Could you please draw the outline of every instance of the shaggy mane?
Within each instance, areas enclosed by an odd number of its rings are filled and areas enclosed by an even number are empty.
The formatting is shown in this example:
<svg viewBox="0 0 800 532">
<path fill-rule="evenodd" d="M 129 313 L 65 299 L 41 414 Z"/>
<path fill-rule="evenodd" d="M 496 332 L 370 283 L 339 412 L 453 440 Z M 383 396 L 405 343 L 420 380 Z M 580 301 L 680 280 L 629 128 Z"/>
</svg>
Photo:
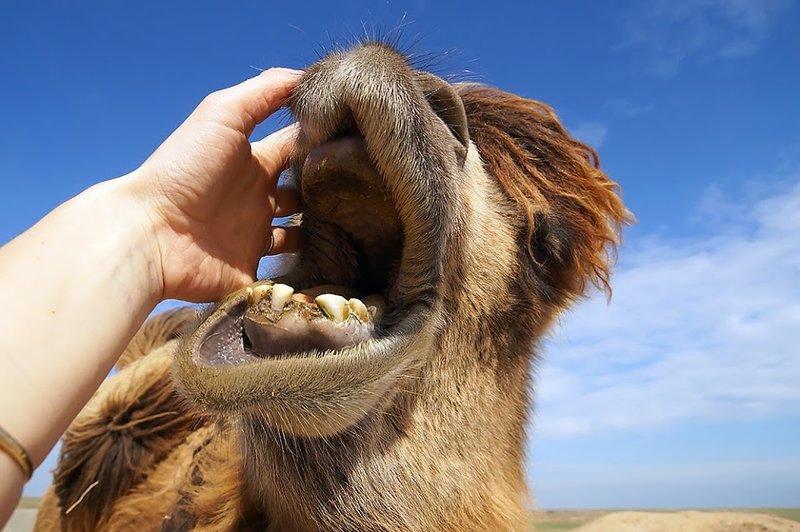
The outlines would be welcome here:
<svg viewBox="0 0 800 532">
<path fill-rule="evenodd" d="M 198 314 L 196 310 L 189 307 L 184 307 L 165 312 L 147 321 L 136 334 L 120 357 L 115 365 L 117 370 L 121 370 L 132 363 L 144 357 L 155 349 L 171 340 L 178 339 L 187 334 L 191 333 L 198 324 Z"/>
<path fill-rule="evenodd" d="M 527 212 L 528 253 L 535 262 L 541 263 L 535 252 L 538 226 L 547 220 L 561 225 L 568 241 L 560 242 L 559 259 L 571 268 L 573 273 L 568 290 L 575 296 L 584 295 L 588 281 L 610 296 L 610 266 L 616 258 L 616 249 L 621 239 L 621 226 L 633 222 L 633 217 L 621 202 L 619 185 L 608 178 L 599 168 L 599 157 L 593 148 L 571 137 L 559 121 L 554 111 L 547 105 L 492 88 L 465 83 L 458 87 L 468 118 L 470 138 L 475 142 L 489 172 L 496 176 L 507 195 Z"/>
<path fill-rule="evenodd" d="M 63 438 L 60 458 L 54 476 L 54 485 L 63 515 L 65 530 L 94 530 L 108 518 L 117 500 L 147 478 L 152 469 L 191 433 L 206 423 L 208 415 L 196 409 L 176 392 L 171 376 L 173 343 L 167 344 L 166 324 L 181 328 L 190 315 L 184 310 L 175 310 L 154 318 L 146 329 L 155 335 L 147 340 L 140 332 L 139 343 L 153 350 L 146 358 L 140 358 L 104 383 L 87 406 L 73 422 Z"/>
</svg>

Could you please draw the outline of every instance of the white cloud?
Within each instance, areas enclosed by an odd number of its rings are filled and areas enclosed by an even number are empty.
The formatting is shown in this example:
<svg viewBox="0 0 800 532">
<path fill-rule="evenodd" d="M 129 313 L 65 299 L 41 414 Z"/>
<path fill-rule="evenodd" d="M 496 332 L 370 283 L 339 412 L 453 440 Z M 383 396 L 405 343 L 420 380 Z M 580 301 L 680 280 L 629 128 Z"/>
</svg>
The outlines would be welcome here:
<svg viewBox="0 0 800 532">
<path fill-rule="evenodd" d="M 605 124 L 594 122 L 584 122 L 579 124 L 572 132 L 575 137 L 595 148 L 599 148 L 603 143 L 607 135 L 608 130 Z"/>
<path fill-rule="evenodd" d="M 610 109 L 617 114 L 627 118 L 635 118 L 649 113 L 653 111 L 655 107 L 652 103 L 636 103 L 624 98 L 615 98 L 605 102 L 604 106 Z"/>
<path fill-rule="evenodd" d="M 692 419 L 756 419 L 773 414 L 800 414 L 800 208 L 800 180 L 782 191 L 744 205 L 704 203 L 712 205 L 711 230 L 707 236 L 678 240 L 652 236 L 621 250 L 622 261 L 613 279 L 614 295 L 608 307 L 603 297 L 595 297 L 566 316 L 563 323 L 545 349 L 546 356 L 536 380 L 537 401 L 536 428 L 537 437 L 558 437 L 622 429 L 661 426 Z"/>
<path fill-rule="evenodd" d="M 530 474 L 539 506 L 545 508 L 693 508 L 699 507 L 726 508 L 796 506 L 796 494 L 800 488 L 800 460 L 793 458 L 767 458 L 751 460 L 707 460 L 696 462 L 642 464 L 608 463 L 540 463 Z"/>
<path fill-rule="evenodd" d="M 750 56 L 756 53 L 769 33 L 769 27 L 773 19 L 789 3 L 785 0 L 658 0 L 653 2 L 639 3 L 624 19 L 625 42 L 623 47 L 644 50 L 650 72 L 663 78 L 674 76 L 688 57 L 693 56 L 705 62 L 720 59 L 733 59 Z"/>
</svg>

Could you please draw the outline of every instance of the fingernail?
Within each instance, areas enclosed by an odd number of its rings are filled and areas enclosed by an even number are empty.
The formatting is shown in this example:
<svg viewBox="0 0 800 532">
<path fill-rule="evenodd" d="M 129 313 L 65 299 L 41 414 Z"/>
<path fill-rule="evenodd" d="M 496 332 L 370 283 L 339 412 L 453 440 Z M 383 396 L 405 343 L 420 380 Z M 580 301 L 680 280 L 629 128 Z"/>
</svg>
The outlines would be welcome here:
<svg viewBox="0 0 800 532">
<path fill-rule="evenodd" d="M 304 70 L 298 70 L 285 67 L 272 67 L 263 71 L 262 74 L 270 72 L 274 74 L 280 74 L 284 75 L 288 77 L 299 77 L 304 74 Z"/>
</svg>

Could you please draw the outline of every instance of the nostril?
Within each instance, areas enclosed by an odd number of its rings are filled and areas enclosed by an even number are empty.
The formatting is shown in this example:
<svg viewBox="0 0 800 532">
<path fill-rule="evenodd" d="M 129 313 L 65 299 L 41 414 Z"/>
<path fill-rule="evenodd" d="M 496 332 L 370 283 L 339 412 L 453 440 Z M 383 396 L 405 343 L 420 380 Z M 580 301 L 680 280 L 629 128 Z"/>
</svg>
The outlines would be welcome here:
<svg viewBox="0 0 800 532">
<path fill-rule="evenodd" d="M 453 87 L 440 78 L 427 72 L 417 71 L 416 78 L 418 85 L 432 109 L 448 128 L 451 133 L 463 148 L 459 152 L 459 157 L 463 163 L 469 143 L 469 135 L 466 114 L 462 100 Z"/>
<path fill-rule="evenodd" d="M 334 133 L 329 140 L 335 140 L 348 137 L 359 136 L 363 136 L 353 114 L 351 109 L 348 109 L 341 122 Z"/>
</svg>

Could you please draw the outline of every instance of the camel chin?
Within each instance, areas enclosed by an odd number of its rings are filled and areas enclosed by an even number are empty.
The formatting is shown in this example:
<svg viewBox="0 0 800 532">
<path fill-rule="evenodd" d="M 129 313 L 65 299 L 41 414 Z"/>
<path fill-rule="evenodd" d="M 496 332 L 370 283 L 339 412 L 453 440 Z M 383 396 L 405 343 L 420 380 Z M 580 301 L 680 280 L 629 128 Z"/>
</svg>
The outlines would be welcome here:
<svg viewBox="0 0 800 532">
<path fill-rule="evenodd" d="M 176 358 L 176 376 L 185 394 L 210 410 L 224 414 L 259 416 L 276 428 L 298 436 L 325 436 L 346 429 L 356 422 L 390 391 L 394 383 L 393 375 L 406 370 L 414 357 L 407 352 L 414 335 L 419 333 L 422 311 L 413 309 L 396 326 L 384 328 L 382 324 L 386 303 L 383 295 L 374 294 L 358 299 L 348 287 L 327 285 L 313 287 L 296 293 L 291 285 L 261 281 L 229 296 L 210 313 L 188 339 Z"/>
<path fill-rule="evenodd" d="M 235 291 L 198 316 L 184 309 L 146 322 L 122 357 L 124 368 L 104 384 L 67 432 L 40 531 L 57 521 L 63 530 L 278 530 L 397 531 L 526 530 L 529 504 L 523 461 L 539 343 L 556 319 L 593 286 L 610 292 L 610 269 L 622 226 L 632 220 L 615 185 L 601 169 L 595 150 L 570 136 L 552 109 L 539 102 L 479 84 L 452 84 L 415 66 L 386 43 L 370 42 L 331 53 L 306 69 L 288 105 L 300 128 L 290 163 L 291 179 L 302 199 L 303 213 L 291 221 L 302 233 L 302 245 L 287 273 Z"/>
</svg>

